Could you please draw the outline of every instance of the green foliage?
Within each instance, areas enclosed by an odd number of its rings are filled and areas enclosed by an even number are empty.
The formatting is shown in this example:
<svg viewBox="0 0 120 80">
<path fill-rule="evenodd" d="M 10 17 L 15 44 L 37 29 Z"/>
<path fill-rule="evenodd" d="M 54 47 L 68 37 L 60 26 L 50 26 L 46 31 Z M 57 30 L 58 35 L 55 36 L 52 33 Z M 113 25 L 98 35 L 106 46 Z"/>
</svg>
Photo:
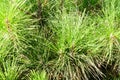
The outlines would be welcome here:
<svg viewBox="0 0 120 80">
<path fill-rule="evenodd" d="M 0 80 L 49 80 L 90 80 L 94 80 L 107 79 L 105 80 L 114 79 L 119 79 L 120 69 L 120 30 L 120 1 L 118 0 L 62 0 L 0 0 L 0 58 Z"/>
<path fill-rule="evenodd" d="M 30 26 L 32 26 L 32 19 L 22 11 L 21 12 L 20 8 L 22 9 L 23 6 L 24 8 L 25 1 L 17 0 L 11 1 L 7 1 L 1 0 L 0 5 L 1 10 L 0 13 L 0 33 L 2 34 L 0 38 L 1 42 L 2 42 L 1 44 L 1 48 L 4 48 L 0 50 L 2 50 L 2 51 L 7 48 L 7 52 L 12 53 L 14 53 L 15 51 L 16 54 L 21 52 L 24 51 L 24 48 L 27 47 L 27 39 L 24 38 L 29 34 L 29 30 L 33 28 L 31 27 L 30 29 Z M 1 52 L 1 54 L 6 54 L 6 52 Z M 7 7 L 6 5 L 7 3 Z"/>
<path fill-rule="evenodd" d="M 59 78 L 66 79 L 76 79 L 83 80 L 81 79 L 88 80 L 90 75 L 91 74 L 95 79 L 99 79 L 99 76 L 103 76 L 102 72 L 98 69 L 93 60 L 93 58 L 88 52 L 84 52 L 85 48 L 86 50 L 87 43 L 86 45 L 87 39 L 84 38 L 91 32 L 89 32 L 89 28 L 87 27 L 88 23 L 84 22 L 88 19 L 86 15 L 85 17 L 85 13 L 84 11 L 82 15 L 78 15 L 78 13 L 72 14 L 63 13 L 62 16 L 60 16 L 58 15 L 55 20 L 51 20 L 51 24 L 50 28 L 52 29 L 53 34 L 51 35 L 51 39 L 48 39 L 48 46 L 47 44 L 50 53 L 48 54 L 54 57 L 49 60 L 51 61 L 48 61 L 48 65 L 44 68 L 46 69 L 46 67 L 51 78 L 50 79 L 60 80 L 59 79 Z M 52 69 L 53 67 L 54 69 L 54 70 Z M 72 76 L 75 75 L 77 76 Z M 54 54 L 56 55 L 53 55 Z"/>
<path fill-rule="evenodd" d="M 33 32 L 35 29 L 35 25 L 34 27 L 36 20 L 37 19 L 32 20 L 31 15 L 29 15 L 25 12 L 29 11 L 30 6 L 26 6 L 26 0 L 0 0 L 0 10 L 1 8 L 0 13 L 0 35 L 1 33 L 0 38 L 0 63 L 3 64 L 4 68 L 6 71 L 1 72 L 1 79 L 2 77 L 6 80 L 6 79 L 9 80 L 14 80 L 14 79 L 16 80 L 20 74 L 19 72 L 22 70 L 19 71 L 19 66 L 16 66 L 19 61 L 21 61 L 20 59 L 24 57 L 25 56 L 21 56 L 19 59 L 17 63 L 12 62 L 11 61 L 11 58 L 20 56 L 20 55 L 24 55 L 26 52 L 26 55 L 28 51 L 26 50 L 29 48 L 33 49 L 31 44 L 30 44 L 32 36 L 34 36 L 35 33 Z M 10 70 L 12 69 L 13 66 L 14 71 Z M 10 60 L 6 62 L 6 60 L 8 59 Z M 6 64 L 8 63 L 7 62 L 9 62 L 11 62 L 12 63 Z M 15 64 L 15 69 L 14 67 Z M 18 75 L 17 73 L 18 70 Z"/>
<path fill-rule="evenodd" d="M 31 71 L 30 80 L 48 80 L 46 76 L 46 72 L 44 71 L 41 72 Z"/>
<path fill-rule="evenodd" d="M 23 66 L 21 66 L 17 65 L 16 61 L 14 60 L 7 60 L 2 62 L 0 68 L 1 66 L 0 71 L 0 79 L 3 80 L 18 80 L 18 78 L 21 74 L 23 70 Z"/>
</svg>

